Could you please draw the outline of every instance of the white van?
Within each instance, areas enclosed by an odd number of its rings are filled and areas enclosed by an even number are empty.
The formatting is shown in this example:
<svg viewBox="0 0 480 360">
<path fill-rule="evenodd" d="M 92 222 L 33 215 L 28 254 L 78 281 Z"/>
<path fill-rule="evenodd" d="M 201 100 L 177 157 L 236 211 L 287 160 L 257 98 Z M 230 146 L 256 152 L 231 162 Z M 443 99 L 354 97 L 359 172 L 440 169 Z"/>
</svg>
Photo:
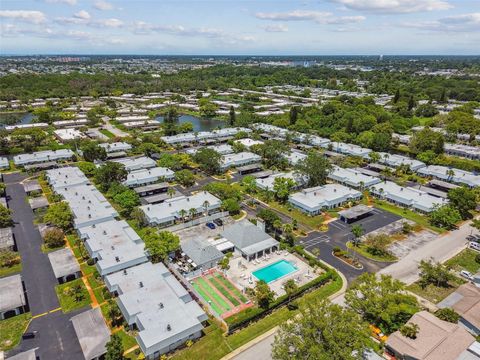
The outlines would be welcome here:
<svg viewBox="0 0 480 360">
<path fill-rule="evenodd" d="M 473 241 L 469 243 L 469 247 L 472 249 L 479 251 L 480 251 L 480 243 L 476 242 L 473 242 Z"/>
</svg>

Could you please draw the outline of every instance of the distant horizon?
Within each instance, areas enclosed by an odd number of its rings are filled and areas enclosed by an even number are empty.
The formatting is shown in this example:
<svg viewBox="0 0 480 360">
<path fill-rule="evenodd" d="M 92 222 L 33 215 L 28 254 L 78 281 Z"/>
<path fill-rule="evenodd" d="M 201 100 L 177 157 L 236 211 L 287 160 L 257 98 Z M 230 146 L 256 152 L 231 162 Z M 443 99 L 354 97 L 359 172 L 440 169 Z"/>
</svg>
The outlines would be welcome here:
<svg viewBox="0 0 480 360">
<path fill-rule="evenodd" d="M 164 54 L 132 53 L 49 53 L 40 53 L 36 54 L 20 53 L 11 53 L 9 54 L 0 54 L 0 57 L 10 57 L 8 56 L 23 57 L 50 56 L 80 56 L 87 57 L 91 56 L 108 57 L 137 56 L 160 57 L 273 57 L 271 58 L 278 57 L 280 58 L 285 57 L 381 57 L 379 56 L 386 57 L 480 57 L 480 53 L 476 54 L 450 54 L 442 53 L 420 54 L 383 54 L 379 53 L 363 54 L 290 54 L 286 53 L 282 54 L 206 54 L 202 54 L 169 53 Z"/>
</svg>

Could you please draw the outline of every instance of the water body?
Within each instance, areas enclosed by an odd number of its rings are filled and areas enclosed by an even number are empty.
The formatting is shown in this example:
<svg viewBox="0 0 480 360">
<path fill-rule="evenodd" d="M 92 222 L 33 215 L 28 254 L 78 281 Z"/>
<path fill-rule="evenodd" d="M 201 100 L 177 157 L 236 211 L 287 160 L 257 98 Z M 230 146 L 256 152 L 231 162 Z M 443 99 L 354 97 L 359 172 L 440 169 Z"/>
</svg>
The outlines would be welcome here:
<svg viewBox="0 0 480 360">
<path fill-rule="evenodd" d="M 34 118 L 34 114 L 28 112 L 26 113 L 15 113 L 14 116 L 18 117 L 19 120 L 13 124 L 7 124 L 8 125 L 26 124 L 30 124 Z M 3 113 L 5 114 L 0 114 L 0 128 L 4 127 L 6 124 L 4 124 L 4 119 L 8 116 L 12 116 L 7 114 L 9 113 Z"/>
<path fill-rule="evenodd" d="M 206 131 L 210 131 L 218 128 L 222 128 L 226 126 L 226 122 L 216 119 L 199 118 L 191 115 L 180 115 L 176 125 L 179 125 L 185 123 L 192 123 L 194 132 Z M 158 122 L 163 123 L 164 121 L 164 116 L 159 116 L 155 118 Z"/>
</svg>

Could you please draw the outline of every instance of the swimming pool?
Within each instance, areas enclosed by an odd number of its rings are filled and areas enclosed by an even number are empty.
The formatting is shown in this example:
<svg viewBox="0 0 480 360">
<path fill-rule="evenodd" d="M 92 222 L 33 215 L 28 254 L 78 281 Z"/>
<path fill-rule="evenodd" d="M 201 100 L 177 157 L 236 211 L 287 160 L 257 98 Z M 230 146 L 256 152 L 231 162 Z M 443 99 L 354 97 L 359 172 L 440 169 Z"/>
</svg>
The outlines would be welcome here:
<svg viewBox="0 0 480 360">
<path fill-rule="evenodd" d="M 258 280 L 262 280 L 266 282 L 266 283 L 270 283 L 289 274 L 298 270 L 296 266 L 286 260 L 281 260 L 255 271 L 252 273 Z"/>
</svg>

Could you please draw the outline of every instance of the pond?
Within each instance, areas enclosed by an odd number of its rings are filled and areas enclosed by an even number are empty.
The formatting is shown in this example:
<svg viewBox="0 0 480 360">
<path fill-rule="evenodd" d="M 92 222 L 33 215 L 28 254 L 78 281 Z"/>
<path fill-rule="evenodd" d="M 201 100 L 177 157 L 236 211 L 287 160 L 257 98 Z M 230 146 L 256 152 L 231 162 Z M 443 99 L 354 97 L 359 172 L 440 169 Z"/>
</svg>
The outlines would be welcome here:
<svg viewBox="0 0 480 360">
<path fill-rule="evenodd" d="M 11 113 L 0 113 L 0 128 L 4 127 L 5 125 L 24 124 L 28 124 L 32 122 L 32 121 L 35 117 L 32 113 L 26 112 L 28 113 L 13 113 L 9 112 Z M 11 119 L 15 119 L 18 121 L 13 122 L 12 123 Z"/>
<path fill-rule="evenodd" d="M 177 123 L 178 125 L 189 122 L 192 123 L 194 132 L 206 131 L 210 131 L 219 128 L 225 128 L 226 122 L 221 120 L 215 119 L 200 118 L 190 115 L 180 115 Z M 158 122 L 163 123 L 164 119 L 162 115 L 155 118 Z"/>
</svg>

